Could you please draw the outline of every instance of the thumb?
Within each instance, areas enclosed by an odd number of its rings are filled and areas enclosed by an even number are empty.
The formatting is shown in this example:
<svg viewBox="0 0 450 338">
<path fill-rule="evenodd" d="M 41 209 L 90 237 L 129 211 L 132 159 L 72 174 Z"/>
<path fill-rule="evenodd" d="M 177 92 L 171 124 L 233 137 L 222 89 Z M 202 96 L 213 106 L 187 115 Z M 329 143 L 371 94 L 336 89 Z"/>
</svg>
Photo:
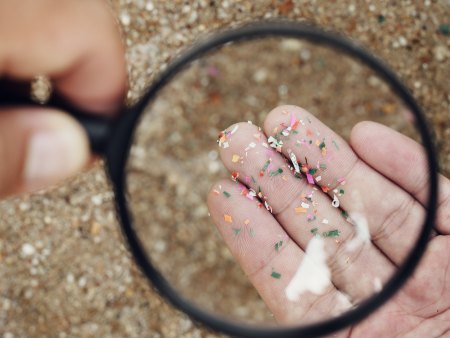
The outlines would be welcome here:
<svg viewBox="0 0 450 338">
<path fill-rule="evenodd" d="M 14 108 L 0 111 L 0 197 L 22 192 L 35 190 L 57 182 L 69 176 L 85 166 L 90 156 L 88 141 L 84 130 L 73 118 L 62 112 L 55 110 L 45 110 L 38 108 Z"/>
</svg>

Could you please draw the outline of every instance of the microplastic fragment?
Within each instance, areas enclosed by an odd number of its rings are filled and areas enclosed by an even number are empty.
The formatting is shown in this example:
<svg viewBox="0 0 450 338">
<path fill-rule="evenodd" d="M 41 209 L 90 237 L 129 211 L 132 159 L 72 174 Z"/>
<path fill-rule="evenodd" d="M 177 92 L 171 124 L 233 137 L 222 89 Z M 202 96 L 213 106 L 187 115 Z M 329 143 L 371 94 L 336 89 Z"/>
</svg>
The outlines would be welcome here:
<svg viewBox="0 0 450 338">
<path fill-rule="evenodd" d="M 327 219 L 323 219 L 322 222 L 324 224 L 329 224 L 329 220 Z"/>
<path fill-rule="evenodd" d="M 341 215 L 346 221 L 349 217 L 348 213 L 344 210 L 342 210 Z"/>
<path fill-rule="evenodd" d="M 275 171 L 271 171 L 269 174 L 270 177 L 276 176 L 282 173 L 283 173 L 283 169 L 281 168 L 279 168 Z"/>
<path fill-rule="evenodd" d="M 233 232 L 235 236 L 239 235 L 241 231 L 241 229 L 239 228 L 233 228 Z"/>
<path fill-rule="evenodd" d="M 317 176 L 316 178 L 316 182 L 320 182 L 322 178 L 321 176 Z"/>
<path fill-rule="evenodd" d="M 270 159 L 268 160 L 267 160 L 261 170 L 263 172 L 267 169 L 271 161 L 271 159 Z"/>
<path fill-rule="evenodd" d="M 336 229 L 337 230 L 331 230 L 327 232 L 323 232 L 322 236 L 325 237 L 336 237 L 340 236 L 340 231 Z"/>
<path fill-rule="evenodd" d="M 335 146 L 338 151 L 339 149 L 339 147 L 335 140 L 332 141 L 332 142 Z"/>
<path fill-rule="evenodd" d="M 318 231 L 318 228 L 316 227 L 311 229 L 310 228 L 310 232 L 314 235 L 316 235 Z"/>
<path fill-rule="evenodd" d="M 232 172 L 232 180 L 235 182 L 237 182 L 237 180 L 239 177 L 239 173 L 237 172 Z"/>
<path fill-rule="evenodd" d="M 284 137 L 285 136 L 289 136 L 291 131 L 291 127 L 288 127 L 286 128 L 281 131 L 281 133 Z"/>
<path fill-rule="evenodd" d="M 304 202 L 302 202 L 301 205 L 302 208 L 308 209 L 310 206 L 310 205 Z"/>
<path fill-rule="evenodd" d="M 278 140 L 272 136 L 271 135 L 268 139 L 269 145 L 273 148 L 274 148 L 279 152 L 281 152 L 281 148 L 283 144 L 283 142 L 282 140 Z"/>
<path fill-rule="evenodd" d="M 279 242 L 275 243 L 274 247 L 277 252 L 278 252 L 282 245 L 283 245 L 283 241 L 281 239 Z"/>
<path fill-rule="evenodd" d="M 235 163 L 239 161 L 240 157 L 239 155 L 235 154 L 233 155 L 232 156 L 232 162 Z"/>
<path fill-rule="evenodd" d="M 235 125 L 231 132 L 229 133 L 232 135 L 238 130 L 239 126 L 240 125 Z"/>
<path fill-rule="evenodd" d="M 325 193 L 326 193 L 331 189 L 327 186 L 321 186 L 322 191 Z"/>
<path fill-rule="evenodd" d="M 351 240 L 346 243 L 346 251 L 353 251 L 360 246 L 366 244 L 370 243 L 371 238 L 368 221 L 366 217 L 362 213 L 358 212 L 350 212 L 350 221 L 354 226 L 356 231 L 356 235 Z"/>
<path fill-rule="evenodd" d="M 252 227 L 249 231 L 249 233 L 251 237 L 255 237 L 256 233 L 254 229 Z"/>
<path fill-rule="evenodd" d="M 294 209 L 295 213 L 306 213 L 307 211 L 307 209 L 300 207 L 298 207 Z"/>
<path fill-rule="evenodd" d="M 339 200 L 335 194 L 334 195 L 332 203 L 332 206 L 336 208 L 337 208 L 341 205 L 340 204 Z"/>
<path fill-rule="evenodd" d="M 327 250 L 325 250 L 325 241 L 319 236 L 314 236 L 307 245 L 305 255 L 301 262 L 297 271 L 289 283 L 285 290 L 286 298 L 290 301 L 299 301 L 302 294 L 308 292 L 318 295 L 323 294 L 331 283 L 331 273 L 327 259 Z"/>
<path fill-rule="evenodd" d="M 294 167 L 294 169 L 296 173 L 300 173 L 300 169 L 299 165 L 297 161 L 296 155 L 293 152 L 289 151 L 289 155 L 292 163 Z"/>
<path fill-rule="evenodd" d="M 299 123 L 299 121 L 296 117 L 295 113 L 293 112 L 291 112 L 290 125 L 290 127 L 294 130 L 296 129 Z"/>
<path fill-rule="evenodd" d="M 315 184 L 314 181 L 313 176 L 309 173 L 306 174 L 308 183 L 313 185 Z"/>
<path fill-rule="evenodd" d="M 271 278 L 272 277 L 276 279 L 280 279 L 281 278 L 281 274 L 277 272 L 273 271 L 271 274 Z"/>
<path fill-rule="evenodd" d="M 253 189 L 249 189 L 245 196 L 249 199 L 251 200 L 255 199 L 253 198 L 256 197 L 257 194 L 256 193 Z"/>
<path fill-rule="evenodd" d="M 230 223 L 232 223 L 233 219 L 232 221 L 232 216 L 227 214 L 224 214 L 224 218 L 225 222 Z"/>
<path fill-rule="evenodd" d="M 250 220 L 248 219 L 247 218 L 244 222 L 245 226 L 246 225 L 250 224 Z"/>
<path fill-rule="evenodd" d="M 338 181 L 337 182 L 341 184 L 341 185 L 345 185 L 346 182 L 345 178 L 340 178 L 336 180 Z"/>
<path fill-rule="evenodd" d="M 247 151 L 251 148 L 255 148 L 256 146 L 257 145 L 253 142 L 252 142 L 248 145 L 249 146 L 245 148 L 245 151 Z"/>
<path fill-rule="evenodd" d="M 308 172 L 312 175 L 316 174 L 318 170 L 319 169 L 314 168 L 310 168 Z"/>
<path fill-rule="evenodd" d="M 308 214 L 307 217 L 307 221 L 310 222 L 314 221 L 316 218 L 316 216 L 312 214 Z"/>
<path fill-rule="evenodd" d="M 225 196 L 225 197 L 229 198 L 231 196 L 230 193 L 226 192 L 228 191 L 223 191 L 223 193 Z"/>
</svg>

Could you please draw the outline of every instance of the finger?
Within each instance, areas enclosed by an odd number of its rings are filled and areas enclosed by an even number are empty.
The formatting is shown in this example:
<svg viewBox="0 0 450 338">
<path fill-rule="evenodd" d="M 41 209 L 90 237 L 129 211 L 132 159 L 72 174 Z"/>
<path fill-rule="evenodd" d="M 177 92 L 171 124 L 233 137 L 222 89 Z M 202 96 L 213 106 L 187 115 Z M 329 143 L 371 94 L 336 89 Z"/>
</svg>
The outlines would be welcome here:
<svg viewBox="0 0 450 338">
<path fill-rule="evenodd" d="M 381 124 L 366 121 L 358 124 L 352 129 L 350 140 L 351 145 L 361 159 L 373 168 L 391 180 L 414 196 L 423 205 L 427 204 L 428 195 L 429 173 L 427 167 L 426 155 L 423 148 L 418 144 L 404 135 L 397 132 Z M 450 180 L 439 174 L 439 187 L 437 223 L 437 230 L 442 233 L 446 234 L 450 234 Z M 386 149 L 389 149 L 389 156 L 386 156 Z"/>
<path fill-rule="evenodd" d="M 117 26 L 105 2 L 96 0 L 92 1 L 62 0 L 18 1 L 0 1 L 0 71 L 0 75 L 27 80 L 37 75 L 45 75 L 53 78 L 57 91 L 82 108 L 100 112 L 113 112 L 122 105 L 126 86 L 126 72 L 123 48 Z"/>
<path fill-rule="evenodd" d="M 235 183 L 228 180 L 224 180 L 213 186 L 208 196 L 208 205 L 211 216 L 230 250 L 277 320 L 282 323 L 288 323 L 309 322 L 331 317 L 350 307 L 348 300 L 329 283 L 319 295 L 308 292 L 303 294 L 300 302 L 293 302 L 288 300 L 285 290 L 304 257 L 304 253 L 288 235 L 265 208 L 259 206 L 256 200 L 252 201 L 240 194 Z M 281 244 L 275 248 L 275 240 Z"/>
<path fill-rule="evenodd" d="M 85 133 L 78 123 L 66 114 L 58 111 L 35 109 L 11 109 L 7 111 L 0 111 L 0 157 L 2 161 L 0 168 L 0 197 L 21 192 L 35 190 L 57 182 L 83 168 L 89 160 L 89 147 Z"/>
<path fill-rule="evenodd" d="M 358 213 L 363 215 L 367 220 L 373 242 L 396 264 L 400 264 L 413 246 L 424 220 L 424 209 L 411 195 L 371 168 L 357 157 L 347 143 L 339 136 L 308 112 L 296 106 L 281 106 L 274 109 L 265 120 L 264 129 L 267 135 L 277 136 L 284 142 L 281 150 L 284 155 L 288 155 L 288 148 L 292 150 L 304 165 L 307 159 L 309 169 L 317 169 L 312 175 L 316 184 L 331 197 L 336 200 L 336 204 L 350 214 Z M 291 120 L 298 127 L 287 136 L 282 135 L 291 124 Z M 325 165 L 327 169 L 322 169 L 321 165 Z"/>
<path fill-rule="evenodd" d="M 348 294 L 353 301 L 357 302 L 370 296 L 374 293 L 379 285 L 388 280 L 392 275 L 394 268 L 390 261 L 374 247 L 343 218 L 339 209 L 332 207 L 329 197 L 316 187 L 300 176 L 292 174 L 284 157 L 268 145 L 268 140 L 258 127 L 247 123 L 239 123 L 228 128 L 222 135 L 222 141 L 226 142 L 220 148 L 220 154 L 222 161 L 227 169 L 242 182 L 255 192 L 249 191 L 245 185 L 236 185 L 240 193 L 250 198 L 257 193 L 264 202 L 264 206 L 273 213 L 279 223 L 294 241 L 305 251 L 308 246 L 311 238 L 318 234 L 326 237 L 326 253 L 329 258 L 328 263 L 332 272 L 332 280 L 337 287 Z"/>
</svg>

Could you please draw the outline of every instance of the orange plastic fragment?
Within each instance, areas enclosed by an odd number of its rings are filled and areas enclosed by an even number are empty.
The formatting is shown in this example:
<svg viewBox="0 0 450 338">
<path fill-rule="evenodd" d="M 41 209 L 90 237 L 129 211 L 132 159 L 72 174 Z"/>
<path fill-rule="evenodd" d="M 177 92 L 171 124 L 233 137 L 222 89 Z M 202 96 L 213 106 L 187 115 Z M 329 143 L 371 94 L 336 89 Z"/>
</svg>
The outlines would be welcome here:
<svg viewBox="0 0 450 338">
<path fill-rule="evenodd" d="M 232 216 L 227 214 L 224 214 L 224 218 L 225 222 L 230 223 L 232 223 L 233 219 L 232 221 Z"/>
</svg>

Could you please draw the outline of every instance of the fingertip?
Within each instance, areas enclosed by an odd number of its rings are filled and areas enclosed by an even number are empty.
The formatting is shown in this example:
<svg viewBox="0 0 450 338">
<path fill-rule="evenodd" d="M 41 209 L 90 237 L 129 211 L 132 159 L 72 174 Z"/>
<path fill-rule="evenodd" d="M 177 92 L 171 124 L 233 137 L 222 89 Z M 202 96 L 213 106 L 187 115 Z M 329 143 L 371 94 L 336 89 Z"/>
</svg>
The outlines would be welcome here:
<svg viewBox="0 0 450 338">
<path fill-rule="evenodd" d="M 90 151 L 87 136 L 83 128 L 71 117 L 60 111 L 35 109 L 14 109 L 14 111 L 0 113 L 0 151 L 3 161 L 3 165 L 0 171 L 0 195 L 5 196 L 18 193 L 34 191 L 56 183 L 74 174 L 88 164 L 90 157 Z"/>
<path fill-rule="evenodd" d="M 85 132 L 77 122 L 68 116 L 64 115 L 55 115 L 52 119 L 46 122 L 42 121 L 38 129 L 32 130 L 26 142 L 26 146 L 23 170 L 23 188 L 28 191 L 39 189 L 51 184 L 56 183 L 74 174 L 85 166 L 88 162 L 90 157 L 89 146 Z"/>
<path fill-rule="evenodd" d="M 298 117 L 302 114 L 310 114 L 306 110 L 298 106 L 292 105 L 280 105 L 275 108 L 268 113 L 264 122 L 264 130 L 267 136 L 272 135 L 276 133 L 275 128 L 278 128 L 281 124 L 289 122 L 289 120 L 292 114 Z"/>
<path fill-rule="evenodd" d="M 366 143 L 366 140 L 370 139 L 373 135 L 383 131 L 383 125 L 375 122 L 369 121 L 362 121 L 354 125 L 351 131 L 349 141 L 350 144 L 353 148 L 358 146 L 363 143 Z"/>
</svg>

